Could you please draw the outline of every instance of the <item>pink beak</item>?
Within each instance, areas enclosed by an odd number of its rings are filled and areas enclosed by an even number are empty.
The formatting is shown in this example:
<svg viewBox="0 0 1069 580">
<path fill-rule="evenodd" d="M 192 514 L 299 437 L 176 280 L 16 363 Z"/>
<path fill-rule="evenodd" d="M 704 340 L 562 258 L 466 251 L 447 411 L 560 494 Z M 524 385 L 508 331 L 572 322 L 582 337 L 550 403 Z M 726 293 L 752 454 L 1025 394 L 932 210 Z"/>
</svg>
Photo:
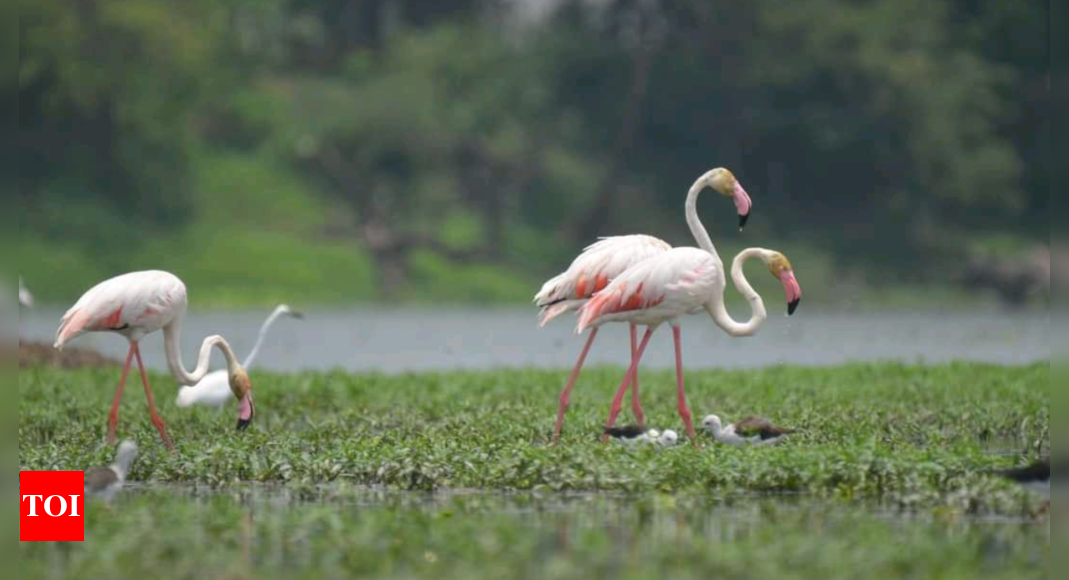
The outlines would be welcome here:
<svg viewBox="0 0 1069 580">
<path fill-rule="evenodd" d="M 735 203 L 739 217 L 740 231 L 744 229 L 749 219 L 753 204 L 749 195 L 740 183 L 736 183 L 734 198 Z"/>
<path fill-rule="evenodd" d="M 252 421 L 255 413 L 251 390 L 239 401 L 238 412 L 238 417 L 237 430 L 242 431 L 248 428 Z"/>
<path fill-rule="evenodd" d="M 793 271 L 788 270 L 781 273 L 781 281 L 784 287 L 788 304 L 788 316 L 793 315 L 796 311 L 801 301 L 802 295 L 802 291 Z"/>
</svg>

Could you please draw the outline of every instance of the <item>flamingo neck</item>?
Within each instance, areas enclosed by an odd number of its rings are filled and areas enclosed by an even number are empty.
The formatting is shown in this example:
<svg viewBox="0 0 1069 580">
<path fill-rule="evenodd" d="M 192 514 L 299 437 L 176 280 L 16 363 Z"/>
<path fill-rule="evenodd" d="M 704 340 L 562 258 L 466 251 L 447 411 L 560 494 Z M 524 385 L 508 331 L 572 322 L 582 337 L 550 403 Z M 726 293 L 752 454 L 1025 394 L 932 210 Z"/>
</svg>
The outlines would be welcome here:
<svg viewBox="0 0 1069 580">
<path fill-rule="evenodd" d="M 734 320 L 728 311 L 722 295 L 719 300 L 714 300 L 707 308 L 715 323 L 732 337 L 748 337 L 756 334 L 767 318 L 767 312 L 762 299 L 749 283 L 744 272 L 744 265 L 749 259 L 761 256 L 762 250 L 755 248 L 751 248 L 740 253 L 733 261 L 731 274 L 733 282 L 736 288 L 747 300 L 751 306 L 752 315 L 750 320 L 744 323 L 740 323 Z"/>
<path fill-rule="evenodd" d="M 243 367 L 247 369 L 251 368 L 265 340 L 267 333 L 271 327 L 285 312 L 284 307 L 279 307 L 265 320 L 259 332 L 258 338 L 253 348 L 243 363 Z"/>
<path fill-rule="evenodd" d="M 697 202 L 701 192 L 710 185 L 711 172 L 700 177 L 692 186 L 689 191 L 685 206 L 687 223 L 696 241 L 701 249 L 709 253 L 719 262 L 720 258 L 707 231 L 697 215 Z"/>
<path fill-rule="evenodd" d="M 212 348 L 218 348 L 227 360 L 228 371 L 231 376 L 243 370 L 232 349 L 225 339 L 217 335 L 206 338 L 201 345 L 196 367 L 192 372 L 186 370 L 183 363 L 180 343 L 182 318 L 180 316 L 163 328 L 166 356 L 170 372 L 177 382 L 185 386 L 193 386 L 202 381 L 209 371 Z"/>
</svg>

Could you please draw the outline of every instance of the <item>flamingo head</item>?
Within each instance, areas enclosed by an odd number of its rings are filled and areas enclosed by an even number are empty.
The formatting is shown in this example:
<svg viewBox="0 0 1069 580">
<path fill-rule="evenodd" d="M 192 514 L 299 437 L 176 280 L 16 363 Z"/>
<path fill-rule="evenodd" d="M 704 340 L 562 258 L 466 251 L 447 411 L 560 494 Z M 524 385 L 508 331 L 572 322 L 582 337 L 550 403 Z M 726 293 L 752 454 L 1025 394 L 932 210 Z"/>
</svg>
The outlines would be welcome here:
<svg viewBox="0 0 1069 580">
<path fill-rule="evenodd" d="M 796 277 L 792 266 L 788 258 L 779 252 L 769 251 L 765 255 L 765 261 L 768 266 L 770 273 L 781 282 L 784 288 L 788 304 L 788 315 L 793 315 L 796 311 L 801 301 L 802 295 L 802 291 Z"/>
<path fill-rule="evenodd" d="M 248 375 L 240 365 L 234 365 L 237 367 L 229 373 L 229 383 L 231 390 L 235 397 L 239 401 L 237 429 L 240 431 L 246 430 L 254 418 L 255 410 L 252 394 L 252 384 Z"/>
<path fill-rule="evenodd" d="M 709 173 L 707 179 L 710 187 L 722 195 L 733 199 L 737 209 L 739 220 L 740 230 L 744 229 L 749 219 L 753 204 L 749 195 L 731 171 L 724 168 L 716 168 Z"/>
<path fill-rule="evenodd" d="M 660 445 L 667 447 L 675 446 L 678 442 L 679 438 L 678 434 L 672 430 L 665 430 L 658 439 Z"/>
<path fill-rule="evenodd" d="M 302 320 L 304 317 L 303 313 L 292 309 L 289 305 L 285 304 L 278 305 L 277 311 L 282 315 L 288 316 L 295 319 Z"/>
</svg>

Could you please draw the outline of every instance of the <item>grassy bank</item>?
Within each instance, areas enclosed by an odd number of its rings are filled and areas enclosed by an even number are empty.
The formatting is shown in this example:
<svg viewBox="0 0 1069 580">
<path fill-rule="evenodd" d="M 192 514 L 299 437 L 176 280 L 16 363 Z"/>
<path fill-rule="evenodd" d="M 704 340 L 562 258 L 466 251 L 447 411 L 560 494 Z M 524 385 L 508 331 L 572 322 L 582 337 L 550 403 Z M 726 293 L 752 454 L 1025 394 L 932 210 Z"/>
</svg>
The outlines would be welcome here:
<svg viewBox="0 0 1069 580">
<path fill-rule="evenodd" d="M 161 451 L 144 409 L 144 398 L 137 388 L 127 389 L 120 432 L 140 440 L 145 450 L 132 475 L 135 480 L 227 486 L 241 481 L 311 486 L 340 481 L 411 489 L 468 488 L 507 490 L 656 491 L 752 491 L 801 492 L 892 501 L 903 505 L 1018 513 L 1026 508 L 1015 491 L 983 475 L 984 470 L 1016 463 L 1019 454 L 1049 440 L 1049 365 L 1018 368 L 960 365 L 927 368 L 887 364 L 824 369 L 779 368 L 755 372 L 704 372 L 688 375 L 690 403 L 698 418 L 712 411 L 729 418 L 757 412 L 804 431 L 789 444 L 775 449 L 679 448 L 663 453 L 628 453 L 595 441 L 621 370 L 596 369 L 584 374 L 573 398 L 563 446 L 546 446 L 564 373 L 537 371 L 434 374 L 396 377 L 325 374 L 254 376 L 258 410 L 257 425 L 245 435 L 235 434 L 233 411 L 181 411 L 173 406 L 174 387 L 168 378 L 155 376 L 159 405 L 179 449 L 173 456 Z M 23 469 L 77 469 L 89 462 L 107 462 L 110 452 L 101 444 L 115 371 L 61 372 L 41 369 L 20 372 L 20 462 Z M 643 385 L 651 427 L 682 429 L 674 404 L 674 381 L 670 373 L 646 373 Z"/>
<path fill-rule="evenodd" d="M 1049 528 L 1030 519 L 1039 501 L 985 472 L 1017 464 L 1038 445 L 1049 444 L 1049 365 L 1010 368 L 975 365 L 922 367 L 882 364 L 823 369 L 780 368 L 754 372 L 704 372 L 688 375 L 691 403 L 697 415 L 714 411 L 731 418 L 756 411 L 804 431 L 780 449 L 743 449 L 683 446 L 661 452 L 602 446 L 595 440 L 620 369 L 595 369 L 584 374 L 574 397 L 563 446 L 546 445 L 564 372 L 510 371 L 384 377 L 338 374 L 256 375 L 258 422 L 247 434 L 235 434 L 233 412 L 175 409 L 170 379 L 153 375 L 161 409 L 179 449 L 172 455 L 162 450 L 144 411 L 144 398 L 134 384 L 127 391 L 119 434 L 138 439 L 144 450 L 131 475 L 136 485 L 113 506 L 87 505 L 87 543 L 78 545 L 21 544 L 21 573 L 23 578 L 398 578 L 816 578 L 1043 578 L 1049 571 Z M 112 460 L 103 442 L 108 403 L 116 378 L 114 370 L 57 371 L 40 368 L 20 372 L 20 465 L 23 470 L 79 469 Z M 680 429 L 671 373 L 644 373 L 643 384 L 651 426 Z"/>
</svg>

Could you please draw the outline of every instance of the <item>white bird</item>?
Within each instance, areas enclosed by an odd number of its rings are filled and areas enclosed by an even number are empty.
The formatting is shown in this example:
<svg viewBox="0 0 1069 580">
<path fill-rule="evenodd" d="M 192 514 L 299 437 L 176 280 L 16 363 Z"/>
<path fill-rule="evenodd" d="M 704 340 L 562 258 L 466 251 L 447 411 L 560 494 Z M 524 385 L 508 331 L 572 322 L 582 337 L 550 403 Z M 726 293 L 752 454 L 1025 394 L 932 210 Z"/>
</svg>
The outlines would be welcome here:
<svg viewBox="0 0 1069 580">
<path fill-rule="evenodd" d="M 24 285 L 22 277 L 20 275 L 19 284 L 19 303 L 21 307 L 30 308 L 34 308 L 34 297 Z"/>
<path fill-rule="evenodd" d="M 230 390 L 228 372 L 220 370 L 209 374 L 201 381 L 195 385 L 181 387 L 177 396 L 176 403 L 179 408 L 187 408 L 195 405 L 213 407 L 220 409 L 234 397 Z M 304 315 L 293 310 L 287 305 L 283 304 L 278 306 L 264 322 L 259 332 L 258 338 L 252 350 L 242 364 L 246 371 L 250 370 L 264 342 L 269 330 L 280 317 L 287 316 L 297 319 L 302 319 Z"/>
<path fill-rule="evenodd" d="M 546 282 L 534 299 L 541 311 L 539 324 L 542 328 L 551 320 L 567 312 L 580 309 L 597 293 L 604 289 L 617 277 L 632 267 L 648 259 L 668 252 L 672 248 L 668 243 L 654 237 L 645 235 L 629 235 L 604 238 L 587 248 L 576 258 L 565 272 Z M 752 199 L 730 171 L 719 167 L 701 176 L 691 187 L 686 205 L 687 221 L 696 220 L 696 200 L 701 190 L 708 186 L 734 200 L 740 220 L 740 229 L 745 226 L 752 208 Z M 554 443 L 559 441 L 566 412 L 570 402 L 570 396 L 599 329 L 593 328 L 561 394 L 553 438 Z M 638 378 L 636 374 L 632 387 L 632 408 L 635 419 L 641 427 L 646 423 L 640 402 Z M 631 357 L 633 362 L 637 351 L 637 327 L 631 323 Z"/>
<path fill-rule="evenodd" d="M 126 440 L 119 445 L 115 463 L 108 467 L 95 468 L 84 473 L 84 492 L 87 497 L 96 497 L 110 502 L 123 487 L 132 466 L 138 454 L 138 447 L 134 441 Z"/>
<path fill-rule="evenodd" d="M 794 430 L 778 427 L 767 420 L 759 417 L 748 417 L 736 423 L 725 426 L 717 415 L 709 415 L 702 421 L 702 426 L 713 438 L 721 443 L 733 446 L 751 445 L 766 446 L 776 445 L 781 442 L 789 435 L 794 434 Z"/>
<path fill-rule="evenodd" d="M 604 433 L 614 441 L 626 446 L 633 446 L 651 444 L 661 447 L 670 447 L 676 445 L 678 441 L 678 435 L 675 431 L 667 430 L 662 433 L 655 429 L 647 429 L 641 426 L 636 425 L 631 426 L 607 428 Z"/>
<path fill-rule="evenodd" d="M 109 416 L 108 442 L 114 443 L 120 403 L 132 361 L 136 357 L 149 408 L 150 418 L 168 449 L 174 449 L 163 421 L 158 415 L 138 344 L 144 336 L 162 330 L 168 366 L 173 377 L 182 385 L 193 385 L 201 381 L 208 374 L 212 348 L 218 348 L 227 360 L 231 391 L 239 401 L 237 429 L 245 430 L 255 415 L 251 381 L 229 345 L 221 336 L 210 336 L 203 341 L 195 370 L 187 371 L 182 362 L 180 347 L 181 326 L 187 309 L 187 294 L 185 284 L 173 274 L 160 271 L 146 271 L 127 274 L 102 282 L 88 291 L 62 318 L 54 347 L 60 351 L 71 341 L 88 332 L 111 332 L 125 336 L 130 345 Z"/>
<path fill-rule="evenodd" d="M 672 326 L 676 355 L 678 409 L 691 440 L 697 445 L 691 414 L 686 402 L 684 387 L 680 318 L 706 310 L 717 325 L 732 337 L 753 336 L 768 317 L 763 301 L 746 279 L 742 266 L 751 258 L 760 258 L 774 277 L 781 281 L 787 296 L 789 314 L 793 314 L 801 300 L 801 290 L 789 261 L 780 253 L 760 248 L 750 248 L 740 253 L 733 262 L 732 277 L 736 287 L 750 303 L 753 314 L 749 322 L 739 323 L 732 319 L 724 302 L 725 277 L 722 263 L 697 216 L 688 220 L 701 248 L 677 248 L 636 265 L 618 277 L 581 309 L 577 332 L 612 322 L 624 322 L 646 325 L 648 329 L 631 366 L 613 400 L 606 426 L 612 428 L 620 412 L 623 398 L 653 333 L 665 321 Z"/>
</svg>

